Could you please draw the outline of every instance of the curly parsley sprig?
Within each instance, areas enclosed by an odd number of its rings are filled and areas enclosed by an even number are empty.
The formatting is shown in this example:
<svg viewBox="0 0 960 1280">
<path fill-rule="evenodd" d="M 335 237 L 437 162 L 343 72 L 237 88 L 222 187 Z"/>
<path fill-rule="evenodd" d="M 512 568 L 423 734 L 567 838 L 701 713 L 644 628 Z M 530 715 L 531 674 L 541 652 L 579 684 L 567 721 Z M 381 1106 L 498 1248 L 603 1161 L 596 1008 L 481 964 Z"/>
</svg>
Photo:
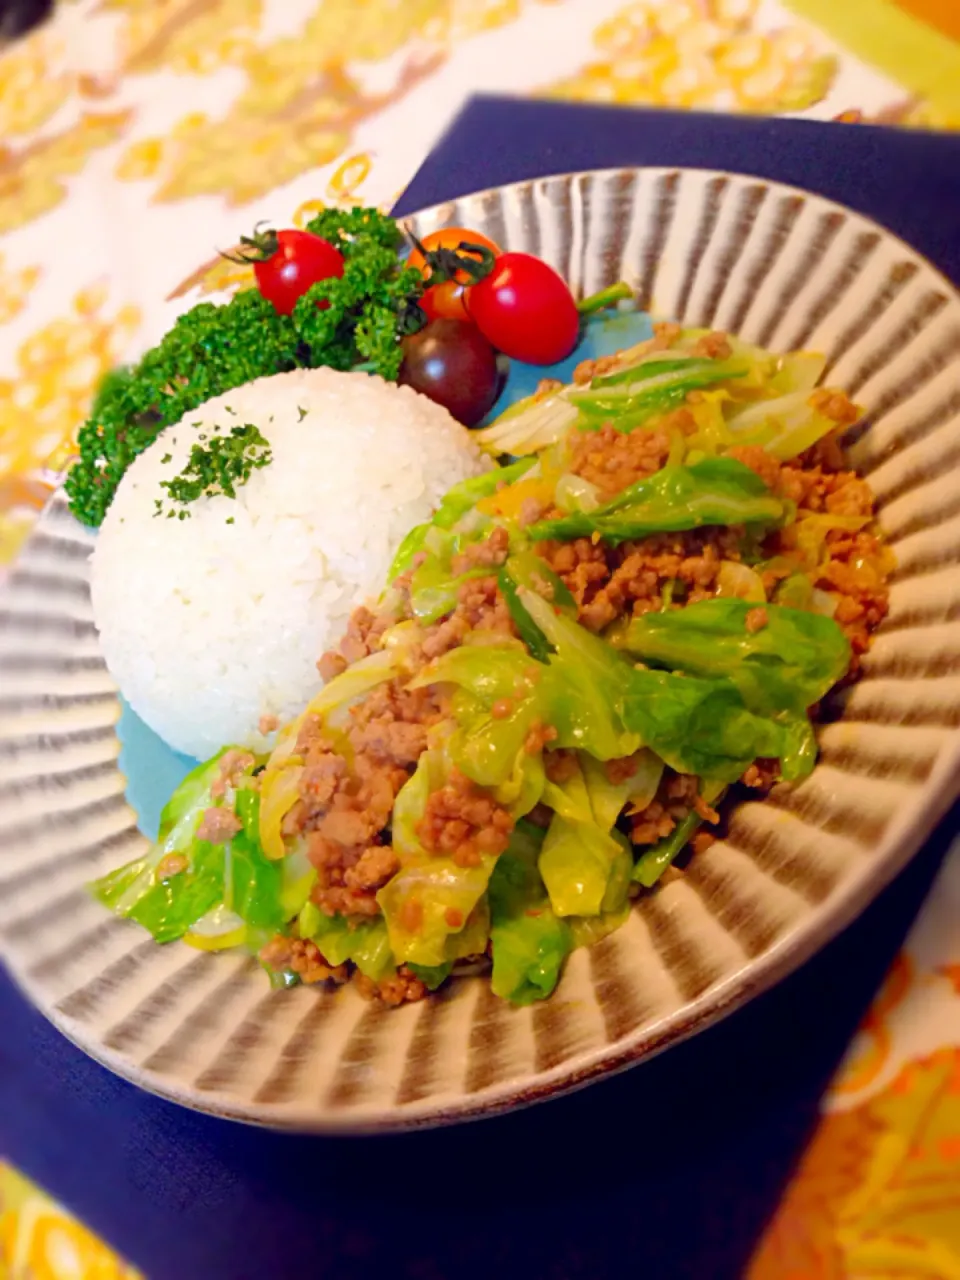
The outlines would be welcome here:
<svg viewBox="0 0 960 1280">
<path fill-rule="evenodd" d="M 164 508 L 161 498 L 156 500 L 154 516 L 165 514 L 167 518 L 177 517 L 182 520 L 189 517 L 188 505 L 202 497 L 220 494 L 235 499 L 237 488 L 248 480 L 253 471 L 266 466 L 273 460 L 269 442 L 254 424 L 233 426 L 227 435 L 213 435 L 203 443 L 197 443 L 192 446 L 187 463 L 177 476 L 160 482 L 172 501 L 178 504 L 180 508 Z"/>
<path fill-rule="evenodd" d="M 372 207 L 358 207 L 350 210 L 331 208 L 322 210 L 308 222 L 305 229 L 330 243 L 348 258 L 359 247 L 374 245 L 396 251 L 404 238 L 395 220 Z"/>
<path fill-rule="evenodd" d="M 179 318 L 165 337 L 132 368 L 103 386 L 89 419 L 78 435 L 79 457 L 67 475 L 66 490 L 73 512 L 85 523 L 98 527 L 128 466 L 162 431 L 207 400 L 255 379 L 301 367 L 329 366 L 342 371 L 360 363 L 389 379 L 396 379 L 401 361 L 400 337 L 419 328 L 425 319 L 417 304 L 424 288 L 420 272 L 405 267 L 398 253 L 403 238 L 395 221 L 375 209 L 323 210 L 306 228 L 336 246 L 345 259 L 344 276 L 316 283 L 297 305 L 291 316 L 281 316 L 255 288 L 242 291 L 226 304 L 201 303 Z M 315 305 L 322 299 L 330 304 L 322 311 Z"/>
<path fill-rule="evenodd" d="M 348 368 L 360 361 L 369 362 L 377 373 L 390 380 L 397 378 L 402 358 L 399 338 L 421 327 L 425 319 L 417 304 L 423 288 L 422 276 L 417 270 L 399 266 L 396 251 L 371 243 L 347 255 L 343 277 L 323 280 L 312 285 L 296 304 L 292 318 L 302 341 L 309 347 L 309 364 L 329 364 L 337 368 Z M 329 305 L 321 309 L 317 304 L 322 301 Z"/>
</svg>

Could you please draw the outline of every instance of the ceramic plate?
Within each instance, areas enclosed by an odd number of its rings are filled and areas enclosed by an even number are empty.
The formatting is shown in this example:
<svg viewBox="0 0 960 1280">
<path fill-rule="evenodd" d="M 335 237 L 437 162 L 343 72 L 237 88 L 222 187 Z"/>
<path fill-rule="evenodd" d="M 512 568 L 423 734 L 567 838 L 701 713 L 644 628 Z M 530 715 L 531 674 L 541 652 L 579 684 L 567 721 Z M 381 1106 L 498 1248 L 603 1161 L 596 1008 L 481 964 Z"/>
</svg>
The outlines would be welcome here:
<svg viewBox="0 0 960 1280">
<path fill-rule="evenodd" d="M 700 171 L 618 170 L 553 177 L 484 192 L 425 211 L 410 221 L 420 235 L 446 223 L 477 227 L 505 246 L 542 255 L 583 295 L 624 277 L 636 285 L 642 307 L 664 317 L 727 329 L 774 350 L 809 347 L 829 354 L 829 376 L 868 409 L 850 441 L 853 456 L 879 497 L 880 517 L 897 557 L 889 617 L 839 718 L 821 729 L 821 760 L 809 781 L 738 809 L 728 835 L 638 903 L 626 926 L 591 950 L 574 953 L 553 999 L 518 1011 L 495 999 L 484 982 L 464 977 L 435 999 L 391 1011 L 366 1003 L 351 989 L 273 993 L 253 959 L 158 946 L 133 924 L 109 917 L 84 891 L 88 879 L 136 855 L 145 840 L 127 794 L 149 830 L 156 805 L 183 765 L 128 719 L 121 773 L 118 700 L 99 653 L 88 600 L 87 561 L 94 536 L 73 521 L 61 496 L 54 497 L 29 542 L 0 611 L 0 945 L 15 979 L 53 1023 L 92 1056 L 142 1086 L 192 1107 L 270 1126 L 327 1129 L 389 1128 L 446 1122 L 542 1099 L 650 1056 L 711 1023 L 791 970 L 849 921 L 905 863 L 957 792 L 960 745 L 960 505 L 954 469 L 960 456 L 960 296 L 912 249 L 864 218 L 811 194 L 743 176 Z"/>
</svg>

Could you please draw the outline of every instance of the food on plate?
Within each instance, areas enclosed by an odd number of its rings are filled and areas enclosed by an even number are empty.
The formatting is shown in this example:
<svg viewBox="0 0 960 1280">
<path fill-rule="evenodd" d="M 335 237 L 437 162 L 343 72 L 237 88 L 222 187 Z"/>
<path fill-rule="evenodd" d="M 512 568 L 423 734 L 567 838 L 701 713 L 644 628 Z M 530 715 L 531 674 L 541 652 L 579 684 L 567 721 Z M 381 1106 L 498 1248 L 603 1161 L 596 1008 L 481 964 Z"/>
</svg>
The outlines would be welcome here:
<svg viewBox="0 0 960 1280">
<path fill-rule="evenodd" d="M 307 230 L 288 229 L 277 232 L 272 229 L 258 227 L 252 237 L 242 237 L 239 252 L 225 257 L 242 264 L 252 264 L 257 287 L 264 298 L 271 303 L 280 315 L 290 315 L 298 302 L 311 286 L 322 281 L 342 278 L 345 270 L 344 255 L 329 242 Z M 329 299 L 321 298 L 316 304 L 321 310 L 330 307 Z"/>
<path fill-rule="evenodd" d="M 409 261 L 423 272 L 427 286 L 420 304 L 431 319 L 446 318 L 472 321 L 487 340 L 504 355 L 536 366 L 560 363 L 577 347 L 583 316 L 631 297 L 631 289 L 622 282 L 577 303 L 565 280 L 547 263 L 531 254 L 519 252 L 503 253 L 494 242 L 458 227 L 435 232 L 422 241 L 414 240 L 414 250 Z"/>
<path fill-rule="evenodd" d="M 469 321 L 470 317 L 465 304 L 466 288 L 479 277 L 480 271 L 472 265 L 488 266 L 487 252 L 495 258 L 502 253 L 500 247 L 488 237 L 470 229 L 453 227 L 439 230 L 427 235 L 410 253 L 408 264 L 423 273 L 425 284 L 421 305 L 429 320 L 450 319 Z M 432 275 L 439 282 L 431 284 Z"/>
<path fill-rule="evenodd" d="M 127 468 L 95 542 L 91 572 L 93 607 L 105 660 L 121 691 L 140 717 L 177 750 L 193 757 L 208 756 L 225 741 L 263 751 L 271 739 L 260 727 L 293 716 L 321 687 L 316 658 L 341 635 L 353 610 L 378 592 L 399 544 L 411 525 L 428 518 L 452 482 L 476 476 L 490 467 L 468 432 L 432 401 L 371 374 L 301 369 L 258 379 L 208 401 L 163 430 Z"/>
<path fill-rule="evenodd" d="M 399 254 L 403 238 L 395 221 L 371 209 L 325 210 L 309 222 L 306 230 L 334 247 L 343 259 L 343 274 L 311 283 L 289 314 L 283 314 L 256 288 L 242 290 L 224 305 L 202 302 L 180 317 L 158 345 L 148 350 L 136 366 L 110 379 L 97 398 L 91 417 L 79 433 L 79 458 L 66 479 L 66 490 L 73 512 L 87 524 L 99 527 L 127 468 L 166 426 L 179 422 L 205 402 L 259 378 L 304 367 L 327 366 L 341 371 L 361 366 L 395 381 L 402 360 L 401 337 L 424 322 L 417 303 L 423 288 L 421 272 L 408 268 Z"/>
<path fill-rule="evenodd" d="M 475 326 L 459 319 L 437 319 L 403 340 L 404 355 L 398 379 L 401 384 L 410 386 L 445 407 L 457 421 L 468 427 L 478 425 L 493 407 L 500 393 L 502 379 L 496 352 Z"/>
<path fill-rule="evenodd" d="M 466 291 L 465 304 L 470 318 L 491 343 L 508 356 L 533 365 L 551 365 L 564 360 L 576 347 L 580 326 L 580 312 L 568 286 L 555 270 L 540 259 L 526 253 L 507 253 L 498 256 L 489 273 Z"/>
<path fill-rule="evenodd" d="M 376 597 L 355 609 L 340 640 L 318 656 L 324 686 L 282 724 L 266 750 L 221 733 L 216 752 L 189 775 L 167 804 L 152 851 L 94 886 L 101 901 L 166 941 L 181 937 L 205 950 L 241 946 L 254 950 L 276 984 L 352 981 L 389 1005 L 419 999 L 465 968 L 486 970 L 494 993 L 520 1006 L 551 995 L 568 955 L 623 925 L 633 897 L 651 890 L 678 859 L 693 856 L 724 832 L 724 798 L 806 778 L 818 753 L 812 722 L 830 689 L 855 677 L 873 631 L 885 615 L 891 558 L 875 525 L 873 493 L 844 460 L 840 439 L 859 413 L 842 390 L 819 386 L 826 361 L 810 352 L 776 356 L 727 335 L 662 323 L 639 345 L 577 365 L 571 385 L 552 380 L 471 437 L 499 460 L 485 472 L 458 447 L 465 472 L 401 542 Z M 251 437 L 239 467 L 250 471 L 234 505 L 277 466 Z M 251 683 L 273 676 L 249 635 L 242 655 Z M 278 551 L 273 570 L 307 584 L 310 568 Z M 234 641 L 219 622 L 205 642 L 220 654 Z M 161 519 L 189 544 L 199 521 Z M 210 519 L 233 508 L 227 499 L 207 498 Z M 277 456 L 262 414 L 251 416 Z M 109 529 L 117 547 L 125 535 L 119 518 Z M 183 715 L 203 720 L 195 696 Z"/>
<path fill-rule="evenodd" d="M 242 238 L 237 257 L 254 265 L 257 288 L 241 290 L 224 306 L 203 302 L 179 318 L 160 343 L 145 354 L 136 366 L 107 378 L 78 437 L 79 457 L 66 479 L 66 491 L 73 513 L 87 525 L 100 526 L 126 469 L 166 426 L 177 422 L 209 400 L 259 378 L 300 368 L 324 367 L 372 371 L 393 382 L 398 379 L 405 354 L 402 338 L 420 331 L 430 318 L 423 305 L 425 272 L 407 260 L 403 230 L 396 221 L 373 208 L 323 210 L 302 231 L 257 229 L 252 237 Z M 466 251 L 436 250 L 430 256 L 431 291 L 439 288 L 443 279 L 481 281 L 498 260 L 486 237 L 469 232 Z M 556 277 L 562 289 L 567 341 L 570 309 L 583 317 L 630 296 L 625 283 L 575 304 L 565 284 Z M 474 353 L 468 358 L 479 370 L 482 342 L 463 316 L 462 334 Z M 490 386 L 481 395 L 479 373 L 475 372 L 477 390 L 464 399 L 470 423 Z M 455 403 L 446 378 L 437 378 L 436 391 L 441 404 Z M 423 379 L 425 394 L 433 394 L 431 379 Z M 556 322 L 548 317 L 544 321 L 548 332 Z"/>
</svg>

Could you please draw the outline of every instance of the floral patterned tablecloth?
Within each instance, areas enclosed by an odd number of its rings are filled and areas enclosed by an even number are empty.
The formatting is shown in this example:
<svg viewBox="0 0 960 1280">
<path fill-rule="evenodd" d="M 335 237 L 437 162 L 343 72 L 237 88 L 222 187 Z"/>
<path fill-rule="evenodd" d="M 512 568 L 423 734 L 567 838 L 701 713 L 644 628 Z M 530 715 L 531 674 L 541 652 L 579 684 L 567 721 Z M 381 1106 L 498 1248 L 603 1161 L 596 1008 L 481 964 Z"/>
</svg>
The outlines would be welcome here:
<svg viewBox="0 0 960 1280">
<path fill-rule="evenodd" d="M 203 292 L 230 282 L 226 265 L 205 273 L 197 267 L 261 218 L 305 217 L 317 202 L 392 203 L 466 96 L 481 89 L 596 102 L 645 104 L 960 128 L 960 3 L 945 0 L 62 0 L 53 21 L 0 53 L 0 578 L 41 507 L 101 374 L 157 339 L 175 314 Z M 750 1268 L 750 1280 L 825 1280 L 840 1277 L 960 1279 L 960 850 L 955 850 L 824 1101 L 822 1119 Z M 137 1274 L 13 1169 L 0 1165 L 0 1280 L 118 1280 Z"/>
</svg>

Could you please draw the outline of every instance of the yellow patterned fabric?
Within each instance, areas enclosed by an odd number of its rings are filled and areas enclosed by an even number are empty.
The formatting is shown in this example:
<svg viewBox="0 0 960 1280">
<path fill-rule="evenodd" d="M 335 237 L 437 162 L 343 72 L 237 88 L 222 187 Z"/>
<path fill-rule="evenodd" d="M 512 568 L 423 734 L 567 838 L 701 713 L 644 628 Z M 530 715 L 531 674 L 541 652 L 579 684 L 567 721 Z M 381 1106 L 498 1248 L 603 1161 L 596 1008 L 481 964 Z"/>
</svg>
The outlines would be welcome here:
<svg viewBox="0 0 960 1280">
<path fill-rule="evenodd" d="M 926 904 L 866 1017 L 824 1102 L 824 1114 L 751 1265 L 747 1280 L 960 1280 L 960 936 L 960 845 L 957 841 L 946 860 Z"/>
<path fill-rule="evenodd" d="M 157 339 L 181 308 L 243 280 L 244 271 L 216 256 L 261 218 L 302 221 L 322 202 L 392 203 L 468 93 L 486 90 L 577 100 L 960 127 L 960 22 L 954 0 L 63 0 L 50 24 L 0 52 L 0 577 L 63 467 L 100 377 Z M 843 1277 L 960 1280 L 960 958 L 960 850 L 865 1021 L 825 1105 L 822 1122 L 753 1261 L 750 1280 L 824 1280 Z M 0 1280 L 110 1280 L 137 1274 L 9 1168 L 0 1167 Z"/>
<path fill-rule="evenodd" d="M 40 1190 L 7 1165 L 0 1163 L 0 1280 L 142 1280 L 139 1272 L 125 1263 L 71 1215 L 54 1203 Z"/>
</svg>

